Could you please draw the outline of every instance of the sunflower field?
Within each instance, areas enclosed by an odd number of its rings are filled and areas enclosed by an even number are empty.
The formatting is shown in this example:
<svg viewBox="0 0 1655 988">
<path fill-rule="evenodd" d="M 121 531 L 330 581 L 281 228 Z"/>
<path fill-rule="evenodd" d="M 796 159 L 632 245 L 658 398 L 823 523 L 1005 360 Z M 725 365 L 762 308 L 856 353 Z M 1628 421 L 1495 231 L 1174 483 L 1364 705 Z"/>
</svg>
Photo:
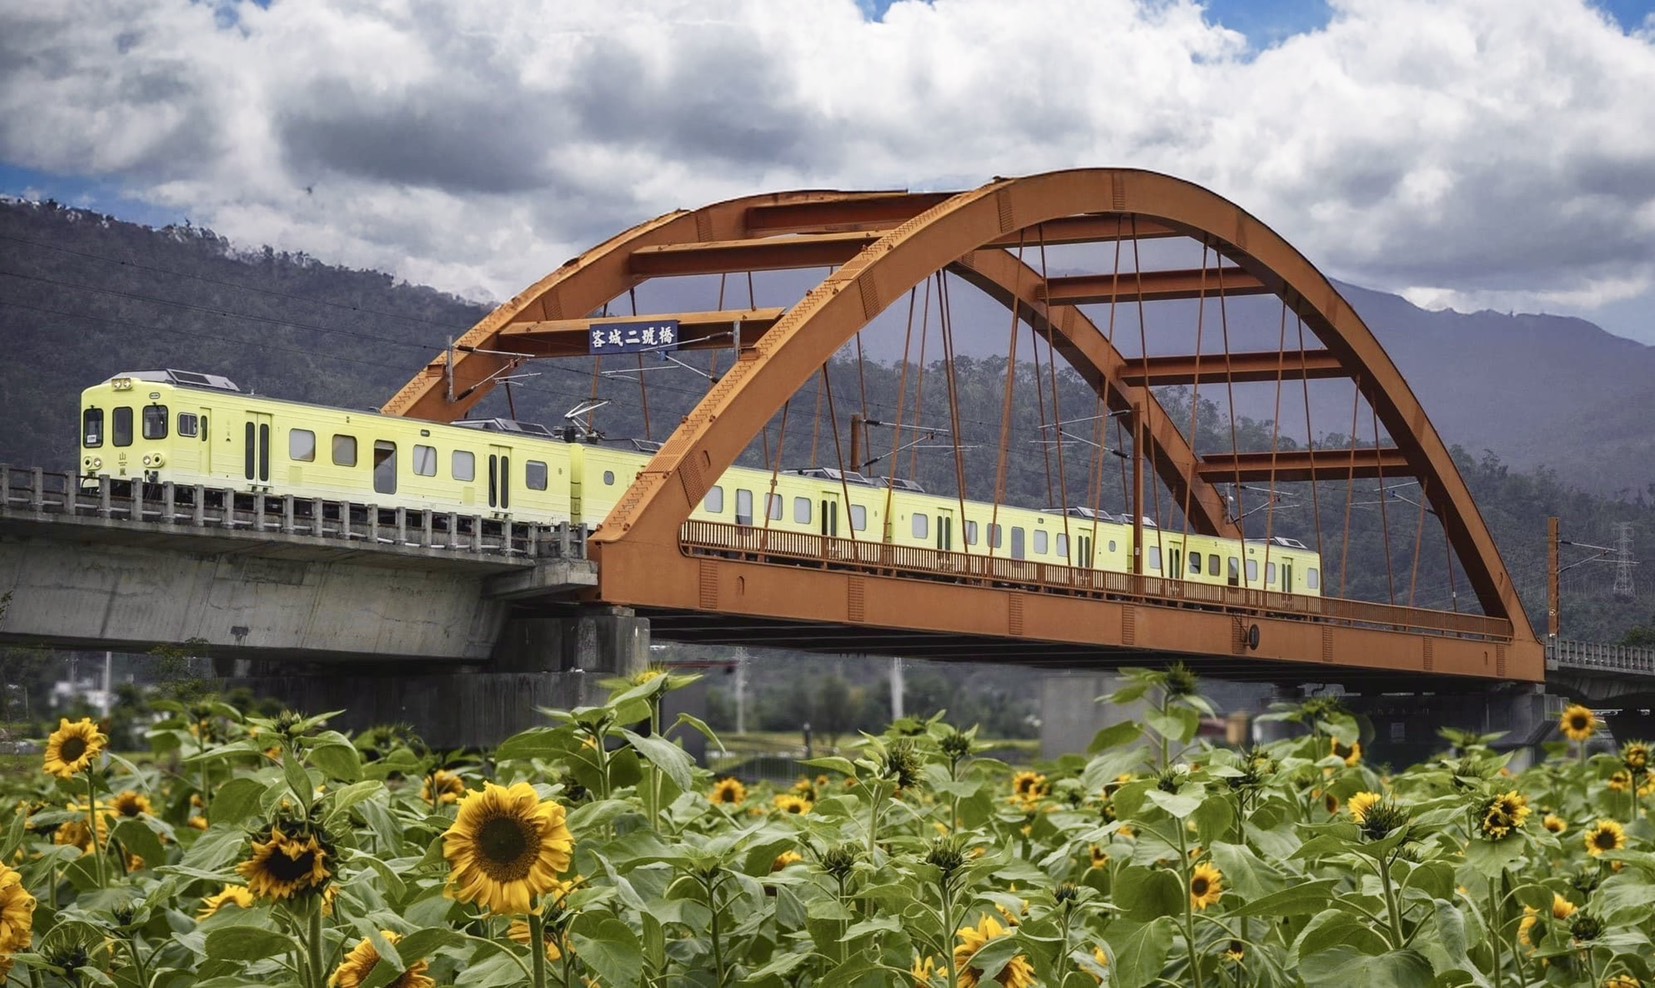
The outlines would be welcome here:
<svg viewBox="0 0 1655 988">
<path fill-rule="evenodd" d="M 853 757 L 819 757 L 792 787 L 753 787 L 700 770 L 671 737 L 707 727 L 689 716 L 662 723 L 661 698 L 691 680 L 654 670 L 615 684 L 605 705 L 562 711 L 484 755 L 438 756 L 391 730 L 351 737 L 327 727 L 327 716 L 254 718 L 222 704 L 173 705 L 149 733 L 151 755 L 115 757 L 96 723 L 63 721 L 47 742 L 37 778 L 6 791 L 0 842 L 0 978 L 6 986 L 421 988 L 428 986 L 1096 986 L 1636 986 L 1654 983 L 1655 861 L 1645 804 L 1655 791 L 1646 743 L 1586 756 L 1596 719 L 1582 707 L 1563 714 L 1565 736 L 1538 764 L 1514 774 L 1490 737 L 1446 732 L 1440 757 L 1402 772 L 1380 772 L 1363 757 L 1357 720 L 1325 700 L 1271 713 L 1293 737 L 1244 751 L 1211 746 L 1195 736 L 1210 707 L 1186 669 L 1128 670 L 1124 688 L 1103 700 L 1147 711 L 1099 734 L 1089 750 L 1021 771 L 983 756 L 975 736 L 940 719 L 903 722 L 852 747 Z"/>
</svg>

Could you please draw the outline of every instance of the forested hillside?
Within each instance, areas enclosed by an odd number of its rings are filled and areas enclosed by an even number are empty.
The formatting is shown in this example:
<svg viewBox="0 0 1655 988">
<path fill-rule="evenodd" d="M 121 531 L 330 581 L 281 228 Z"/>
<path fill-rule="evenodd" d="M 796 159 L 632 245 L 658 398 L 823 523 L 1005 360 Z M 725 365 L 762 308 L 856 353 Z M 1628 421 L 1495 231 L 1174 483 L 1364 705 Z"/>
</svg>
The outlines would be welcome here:
<svg viewBox="0 0 1655 988">
<path fill-rule="evenodd" d="M 8 412 L 0 436 L 0 461 L 67 469 L 73 462 L 79 390 L 122 370 L 176 367 L 227 375 L 244 389 L 328 404 L 375 409 L 446 343 L 486 314 L 487 308 L 377 272 L 345 270 L 303 255 L 239 251 L 211 232 L 190 227 L 153 230 L 56 205 L 0 202 L 0 332 L 8 358 L 0 369 L 0 398 Z M 990 500 L 1002 482 L 998 451 L 1006 377 L 1004 356 L 959 357 L 952 380 L 930 356 L 924 371 L 883 363 L 836 362 L 826 388 L 819 382 L 801 391 L 746 455 L 753 464 L 848 466 L 850 413 L 935 426 L 930 438 L 897 455 L 898 472 L 945 494 L 957 489 L 954 446 L 960 446 L 967 496 Z M 1337 534 L 1322 541 L 1330 589 L 1355 597 L 1435 607 L 1474 607 L 1462 574 L 1449 570 L 1442 541 L 1419 508 L 1417 488 L 1379 492 L 1371 485 L 1284 489 L 1273 508 L 1256 492 L 1240 492 L 1249 534 L 1286 534 L 1316 545 L 1320 531 L 1343 533 L 1346 514 L 1352 518 L 1349 555 Z M 1545 517 L 1561 515 L 1567 539 L 1612 546 L 1618 522 L 1633 522 L 1642 554 L 1655 559 L 1655 486 L 1627 488 L 1615 499 L 1585 492 L 1585 477 L 1508 468 L 1501 448 L 1459 454 L 1460 463 L 1537 625 L 1545 622 Z M 663 438 L 707 387 L 706 377 L 690 371 L 650 374 L 647 406 L 635 379 L 593 376 L 585 361 L 543 362 L 525 368 L 533 377 L 495 393 L 481 412 L 552 423 L 593 394 L 610 400 L 590 422 L 610 439 Z M 1059 417 L 1027 361 L 1019 363 L 1003 498 L 1037 507 L 1080 502 L 1120 510 L 1127 481 L 1123 460 L 1105 456 L 1101 474 L 1086 444 L 1042 445 L 1040 424 Z M 1655 573 L 1643 566 L 1636 600 L 1613 598 L 1609 565 L 1591 561 L 1565 573 L 1565 635 L 1614 641 L 1637 625 L 1655 625 Z M 1069 422 L 1096 413 L 1095 400 L 1078 377 L 1060 374 L 1055 403 Z M 898 442 L 889 428 L 870 427 L 860 459 L 868 473 L 889 472 Z M 1230 422 L 1203 396 L 1198 448 L 1230 449 Z M 1273 437 L 1269 422 L 1244 418 L 1237 423 L 1237 448 L 1268 449 Z M 1189 422 L 1189 393 L 1174 390 L 1162 396 L 1180 422 Z M 1168 526 L 1180 525 L 1177 504 L 1152 504 L 1153 513 Z M 1556 395 L 1592 390 L 1592 382 L 1560 382 Z M 714 376 L 720 356 L 692 358 Z M 1344 435 L 1319 435 L 1318 445 L 1345 446 Z M 1600 454 L 1625 457 L 1627 437 Z M 1122 449 L 1127 439 L 1109 431 L 1104 444 Z M 1589 550 L 1570 548 L 1565 561 L 1586 558 Z M 960 418 L 951 419 L 950 386 Z M 1429 409 L 1433 396 L 1415 384 Z M 1580 442 L 1606 440 L 1583 431 Z"/>
</svg>

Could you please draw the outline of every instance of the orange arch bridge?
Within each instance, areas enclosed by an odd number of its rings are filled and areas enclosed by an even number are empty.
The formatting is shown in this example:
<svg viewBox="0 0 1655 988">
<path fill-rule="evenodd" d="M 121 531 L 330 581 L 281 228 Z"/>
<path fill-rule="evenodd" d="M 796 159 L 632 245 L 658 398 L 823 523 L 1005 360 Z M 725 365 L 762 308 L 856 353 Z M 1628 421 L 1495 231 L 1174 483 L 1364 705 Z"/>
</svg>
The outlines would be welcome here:
<svg viewBox="0 0 1655 988">
<path fill-rule="evenodd" d="M 667 636 L 919 655 L 1105 664 L 1145 653 L 1205 657 L 1209 670 L 1228 675 L 1385 678 L 1416 674 L 1542 681 L 1544 656 L 1498 552 L 1447 450 L 1401 375 L 1351 306 L 1297 250 L 1242 208 L 1190 182 L 1137 169 L 1085 169 L 1003 179 L 960 193 L 785 192 L 735 199 L 646 221 L 563 265 L 481 321 L 385 404 L 386 413 L 444 421 L 463 418 L 503 373 L 526 357 L 584 356 L 594 314 L 651 279 L 827 267 L 829 274 L 790 307 L 676 313 L 682 349 L 725 347 L 739 338 L 739 358 L 698 401 L 590 541 L 601 568 L 596 601 L 639 609 Z M 1417 482 L 1420 508 L 1435 516 L 1481 614 L 1277 593 L 1044 565 L 1007 569 L 1003 559 L 920 560 L 879 541 L 825 540 L 799 551 L 749 541 L 737 553 L 691 536 L 690 512 L 785 403 L 872 319 L 941 272 L 963 279 L 1010 309 L 1091 385 L 1134 436 L 1134 465 L 1162 484 L 1196 533 L 1245 536 L 1218 485 L 1366 479 Z M 1197 454 L 1151 389 L 1162 385 L 1339 379 L 1351 381 L 1376 420 L 1374 442 L 1324 448 Z M 1124 356 L 1084 306 L 1271 294 L 1319 344 L 1265 351 Z M 1202 244 L 1200 268 L 1047 276 L 1024 248 L 1180 237 Z"/>
</svg>

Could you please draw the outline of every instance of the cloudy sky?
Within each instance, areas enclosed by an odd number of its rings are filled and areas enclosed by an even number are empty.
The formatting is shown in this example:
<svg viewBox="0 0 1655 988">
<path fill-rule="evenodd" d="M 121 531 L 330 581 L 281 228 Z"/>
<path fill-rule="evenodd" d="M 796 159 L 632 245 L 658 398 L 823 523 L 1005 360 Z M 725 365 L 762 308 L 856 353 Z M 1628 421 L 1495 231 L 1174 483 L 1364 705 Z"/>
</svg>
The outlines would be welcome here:
<svg viewBox="0 0 1655 988">
<path fill-rule="evenodd" d="M 552 0 L 216 0 L 0 0 L 0 193 L 57 199 L 148 223 L 192 220 L 251 248 L 265 243 L 483 298 L 508 298 L 579 250 L 650 216 L 746 193 L 804 187 L 949 189 L 973 187 L 990 178 L 1094 164 L 1152 168 L 1193 180 L 1235 200 L 1287 237 L 1327 273 L 1431 306 L 1573 313 L 1655 345 L 1655 19 L 1650 0 Z"/>
</svg>

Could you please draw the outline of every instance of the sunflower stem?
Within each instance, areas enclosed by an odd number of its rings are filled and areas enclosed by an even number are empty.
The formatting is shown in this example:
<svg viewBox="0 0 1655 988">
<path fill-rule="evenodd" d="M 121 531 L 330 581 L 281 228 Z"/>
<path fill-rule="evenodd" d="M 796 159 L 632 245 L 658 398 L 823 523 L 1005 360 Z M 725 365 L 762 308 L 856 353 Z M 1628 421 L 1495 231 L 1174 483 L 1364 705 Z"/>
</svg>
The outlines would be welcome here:
<svg viewBox="0 0 1655 988">
<path fill-rule="evenodd" d="M 323 898 L 320 893 L 310 897 L 312 900 L 307 918 L 308 926 L 306 946 L 316 988 L 324 988 L 326 982 L 324 954 L 324 944 L 322 916 L 323 910 Z"/>
<path fill-rule="evenodd" d="M 99 839 L 95 791 L 95 780 L 89 766 L 86 777 L 88 796 L 87 819 L 91 849 L 95 857 L 97 880 L 100 888 L 106 887 L 106 876 L 103 846 Z"/>
<path fill-rule="evenodd" d="M 1385 898 L 1390 929 L 1390 941 L 1394 950 L 1401 950 L 1405 942 L 1401 913 L 1398 905 L 1396 893 L 1389 874 L 1389 867 L 1394 859 L 1388 856 L 1376 862 Z"/>
<path fill-rule="evenodd" d="M 725 978 L 719 922 L 719 911 L 716 894 L 717 878 L 716 874 L 703 880 L 707 891 L 709 907 L 711 914 L 710 936 L 716 976 L 716 984 L 722 986 L 725 982 Z"/>
<path fill-rule="evenodd" d="M 945 875 L 939 883 L 942 912 L 944 941 L 942 945 L 947 973 L 947 988 L 958 988 L 957 972 L 951 940 L 955 937 L 954 923 L 952 915 L 952 902 L 949 885 L 950 879 Z"/>
<path fill-rule="evenodd" d="M 1180 867 L 1184 880 L 1185 895 L 1184 908 L 1184 927 L 1188 956 L 1194 984 L 1197 988 L 1202 988 L 1203 978 L 1200 966 L 1194 929 L 1194 902 L 1191 890 L 1193 879 L 1193 867 L 1188 851 L 1185 827 L 1181 821 L 1175 819 L 1174 828 L 1177 834 L 1180 857 Z"/>
<path fill-rule="evenodd" d="M 1492 975 L 1495 988 L 1503 988 L 1503 931 L 1499 915 L 1499 903 L 1493 880 L 1489 880 L 1489 914 L 1488 921 L 1493 935 L 1491 937 L 1494 959 Z"/>
<path fill-rule="evenodd" d="M 538 910 L 531 907 L 528 916 L 530 952 L 533 964 L 533 983 L 536 988 L 546 988 L 547 983 L 545 935 L 545 920 Z"/>
</svg>

